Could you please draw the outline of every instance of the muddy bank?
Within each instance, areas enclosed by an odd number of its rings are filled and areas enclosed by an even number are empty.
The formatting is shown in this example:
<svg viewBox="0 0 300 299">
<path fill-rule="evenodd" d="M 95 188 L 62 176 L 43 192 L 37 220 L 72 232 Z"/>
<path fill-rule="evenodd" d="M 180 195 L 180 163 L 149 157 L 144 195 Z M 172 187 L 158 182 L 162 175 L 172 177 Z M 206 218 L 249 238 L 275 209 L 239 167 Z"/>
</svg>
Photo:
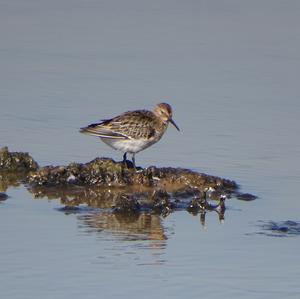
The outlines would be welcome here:
<svg viewBox="0 0 300 299">
<path fill-rule="evenodd" d="M 43 197 L 59 199 L 66 206 L 78 206 L 84 204 L 95 208 L 110 209 L 115 213 L 121 213 L 128 214 L 143 211 L 149 211 L 160 214 L 166 215 L 177 209 L 185 209 L 194 214 L 206 210 L 216 210 L 225 211 L 225 200 L 233 196 L 244 200 L 255 198 L 250 194 L 239 194 L 238 186 L 234 181 L 181 168 L 158 168 L 154 166 L 146 168 L 134 169 L 129 165 L 106 158 L 97 158 L 87 163 L 72 163 L 66 166 L 51 166 L 39 167 L 38 163 L 27 153 L 21 153 L 9 152 L 7 148 L 3 148 L 0 152 L 0 190 L 5 191 L 9 185 L 15 185 L 23 183 L 34 196 L 39 198 Z M 211 205 L 207 200 L 217 201 Z"/>
</svg>

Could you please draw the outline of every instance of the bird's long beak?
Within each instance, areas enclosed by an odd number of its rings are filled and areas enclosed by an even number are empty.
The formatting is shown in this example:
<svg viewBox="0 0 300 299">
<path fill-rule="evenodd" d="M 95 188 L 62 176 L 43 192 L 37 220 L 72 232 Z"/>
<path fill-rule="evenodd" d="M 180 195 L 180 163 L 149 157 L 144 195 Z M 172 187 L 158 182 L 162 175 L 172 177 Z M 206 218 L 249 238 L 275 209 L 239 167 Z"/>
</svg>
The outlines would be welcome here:
<svg viewBox="0 0 300 299">
<path fill-rule="evenodd" d="M 179 128 L 173 120 L 174 119 L 171 119 L 169 120 L 171 124 L 173 124 L 175 128 L 179 131 L 181 130 Z"/>
</svg>

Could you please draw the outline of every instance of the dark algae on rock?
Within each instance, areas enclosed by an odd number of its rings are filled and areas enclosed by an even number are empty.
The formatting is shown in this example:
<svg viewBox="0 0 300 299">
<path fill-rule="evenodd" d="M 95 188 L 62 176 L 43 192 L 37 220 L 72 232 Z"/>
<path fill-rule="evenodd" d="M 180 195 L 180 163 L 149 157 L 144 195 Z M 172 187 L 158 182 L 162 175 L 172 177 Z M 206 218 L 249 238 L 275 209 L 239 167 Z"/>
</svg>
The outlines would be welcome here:
<svg viewBox="0 0 300 299">
<path fill-rule="evenodd" d="M 145 211 L 165 216 L 173 211 L 185 209 L 194 214 L 209 210 L 215 210 L 224 213 L 225 209 L 225 200 L 233 196 L 244 196 L 238 192 L 238 186 L 234 181 L 181 168 L 164 167 L 164 168 L 151 167 L 134 169 L 129 163 L 117 162 L 108 158 L 97 158 L 87 163 L 71 163 L 66 166 L 50 166 L 40 167 L 28 153 L 9 152 L 6 147 L 0 150 L 0 182 L 1 190 L 5 191 L 9 185 L 24 183 L 28 190 L 36 197 L 58 198 L 67 207 L 74 207 L 84 204 L 94 208 L 107 209 L 114 213 L 123 214 L 133 214 Z M 247 198 L 251 195 L 247 194 Z"/>
<path fill-rule="evenodd" d="M 67 166 L 48 166 L 39 168 L 38 171 L 30 172 L 28 176 L 28 183 L 33 186 L 76 186 L 109 186 L 120 187 L 133 186 L 158 187 L 175 190 L 186 189 L 202 189 L 208 187 L 227 190 L 234 190 L 238 187 L 235 182 L 217 177 L 199 173 L 187 169 L 177 168 L 159 168 L 152 166 L 148 168 L 136 170 L 128 167 L 121 162 L 115 162 L 114 160 L 105 158 L 97 158 L 85 164 L 76 163 L 72 163 Z"/>
<path fill-rule="evenodd" d="M 0 191 L 6 191 L 9 186 L 16 186 L 20 185 L 20 183 L 25 181 L 28 173 L 31 171 L 36 171 L 39 167 L 37 163 L 28 153 L 18 152 L 10 152 L 7 147 L 0 148 Z"/>
<path fill-rule="evenodd" d="M 37 170 L 39 167 L 37 163 L 28 153 L 18 152 L 9 152 L 8 147 L 4 147 L 0 149 L 0 171 L 8 171 L 23 172 L 27 172 Z"/>
<path fill-rule="evenodd" d="M 3 201 L 7 200 L 8 196 L 7 194 L 0 192 L 0 202 Z"/>
</svg>

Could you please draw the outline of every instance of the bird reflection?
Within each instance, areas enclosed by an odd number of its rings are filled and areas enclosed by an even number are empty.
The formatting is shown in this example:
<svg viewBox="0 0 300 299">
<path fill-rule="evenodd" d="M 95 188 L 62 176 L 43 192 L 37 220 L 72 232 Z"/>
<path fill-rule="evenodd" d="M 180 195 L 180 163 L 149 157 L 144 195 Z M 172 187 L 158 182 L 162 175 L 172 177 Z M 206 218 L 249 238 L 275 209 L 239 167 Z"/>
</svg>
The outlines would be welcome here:
<svg viewBox="0 0 300 299">
<path fill-rule="evenodd" d="M 157 214 L 151 214 L 146 212 L 120 213 L 114 212 L 113 208 L 124 195 L 129 194 L 138 197 L 142 201 L 151 199 L 154 190 L 132 190 L 129 188 L 65 188 L 49 188 L 37 187 L 29 190 L 34 194 L 35 198 L 46 197 L 49 199 L 59 199 L 64 206 L 60 210 L 66 214 L 78 214 L 78 218 L 80 222 L 80 226 L 85 233 L 96 232 L 109 232 L 125 240 L 167 240 L 161 221 L 161 217 Z"/>
<path fill-rule="evenodd" d="M 161 218 L 157 215 L 153 215 L 144 213 L 131 215 L 116 214 L 108 212 L 102 211 L 101 212 L 88 214 L 84 215 L 79 215 L 78 218 L 81 224 L 81 228 L 87 233 L 94 232 L 101 232 L 105 231 L 113 234 L 124 240 L 166 240 L 167 238 L 164 232 L 164 229 L 161 222 Z"/>
</svg>

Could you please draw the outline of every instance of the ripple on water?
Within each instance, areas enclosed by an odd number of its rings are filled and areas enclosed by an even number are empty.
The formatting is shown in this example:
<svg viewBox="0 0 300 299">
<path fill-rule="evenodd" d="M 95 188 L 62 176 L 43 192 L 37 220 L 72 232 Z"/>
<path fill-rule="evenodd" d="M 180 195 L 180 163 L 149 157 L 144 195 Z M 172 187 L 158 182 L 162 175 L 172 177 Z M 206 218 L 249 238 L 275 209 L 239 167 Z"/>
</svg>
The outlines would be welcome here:
<svg viewBox="0 0 300 299">
<path fill-rule="evenodd" d="M 260 227 L 261 231 L 256 233 L 257 234 L 274 237 L 280 237 L 299 236 L 300 234 L 300 222 L 288 220 L 286 221 L 281 221 L 277 222 L 273 221 L 259 221 L 258 227 Z"/>
</svg>

